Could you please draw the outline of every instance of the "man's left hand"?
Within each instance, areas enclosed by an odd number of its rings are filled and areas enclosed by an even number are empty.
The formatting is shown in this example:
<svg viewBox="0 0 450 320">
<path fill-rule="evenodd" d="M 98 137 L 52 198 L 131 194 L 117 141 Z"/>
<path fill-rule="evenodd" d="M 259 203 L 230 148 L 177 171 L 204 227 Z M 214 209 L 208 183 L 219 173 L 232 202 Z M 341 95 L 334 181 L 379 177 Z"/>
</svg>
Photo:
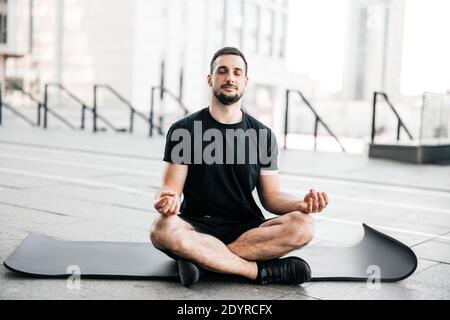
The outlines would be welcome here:
<svg viewBox="0 0 450 320">
<path fill-rule="evenodd" d="M 317 192 L 316 190 L 312 189 L 311 189 L 309 193 L 305 195 L 304 199 L 304 203 L 306 206 L 307 210 L 308 211 L 304 213 L 314 213 L 321 212 L 327 206 L 329 202 L 328 195 L 324 192 Z"/>
</svg>

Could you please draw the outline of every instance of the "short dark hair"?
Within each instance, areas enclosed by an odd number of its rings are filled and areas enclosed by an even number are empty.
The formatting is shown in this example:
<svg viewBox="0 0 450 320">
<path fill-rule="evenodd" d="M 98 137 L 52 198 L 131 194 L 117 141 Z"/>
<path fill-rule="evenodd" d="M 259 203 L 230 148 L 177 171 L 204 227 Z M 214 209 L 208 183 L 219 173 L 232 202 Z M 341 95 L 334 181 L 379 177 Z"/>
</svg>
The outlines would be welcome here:
<svg viewBox="0 0 450 320">
<path fill-rule="evenodd" d="M 214 73 L 213 72 L 213 65 L 215 61 L 219 56 L 226 55 L 235 55 L 240 56 L 243 60 L 245 64 L 245 75 L 247 75 L 248 69 L 248 65 L 244 55 L 240 50 L 234 47 L 223 47 L 215 53 L 210 63 L 210 74 Z"/>
</svg>

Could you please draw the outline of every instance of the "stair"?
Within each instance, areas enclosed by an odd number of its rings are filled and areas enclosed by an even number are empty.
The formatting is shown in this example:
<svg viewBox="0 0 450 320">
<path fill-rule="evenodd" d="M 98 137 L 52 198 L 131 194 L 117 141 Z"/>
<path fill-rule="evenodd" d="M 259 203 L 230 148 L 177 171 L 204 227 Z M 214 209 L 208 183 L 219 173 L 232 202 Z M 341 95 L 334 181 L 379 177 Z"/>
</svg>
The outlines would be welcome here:
<svg viewBox="0 0 450 320">
<path fill-rule="evenodd" d="M 388 159 L 402 162 L 419 164 L 438 163 L 446 163 L 450 161 L 450 139 L 431 139 L 429 140 L 424 140 L 420 141 L 416 140 L 385 143 L 381 142 L 373 143 L 369 144 L 369 158 L 375 158 Z"/>
</svg>

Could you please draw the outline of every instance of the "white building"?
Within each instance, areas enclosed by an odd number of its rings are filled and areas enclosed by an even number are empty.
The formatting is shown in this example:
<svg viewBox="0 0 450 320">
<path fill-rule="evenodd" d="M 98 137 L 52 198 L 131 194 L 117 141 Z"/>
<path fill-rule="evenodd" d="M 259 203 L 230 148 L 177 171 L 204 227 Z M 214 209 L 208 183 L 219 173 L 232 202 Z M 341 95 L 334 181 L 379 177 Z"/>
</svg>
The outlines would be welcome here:
<svg viewBox="0 0 450 320">
<path fill-rule="evenodd" d="M 288 87 L 299 87 L 303 79 L 287 71 L 285 60 L 288 8 L 288 0 L 109 0 L 31 0 L 32 16 L 31 38 L 29 52 L 22 59 L 8 59 L 6 77 L 22 79 L 26 89 L 41 98 L 44 84 L 50 82 L 60 82 L 76 94 L 90 106 L 93 100 L 93 84 L 109 84 L 146 115 L 149 111 L 150 87 L 162 84 L 180 98 L 192 112 L 207 105 L 210 90 L 206 82 L 211 58 L 215 51 L 224 46 L 236 46 L 244 52 L 249 64 L 250 86 L 246 94 L 244 104 L 248 111 L 276 130 L 281 132 L 284 106 L 284 90 Z M 125 108 L 110 93 L 103 91 L 99 95 L 99 111 L 106 108 Z M 168 113 L 179 109 L 174 100 L 164 97 L 164 110 Z M 176 111 L 179 118 L 182 112 Z M 167 122 L 175 120 L 168 117 Z M 11 6 L 11 0 L 6 5 Z"/>
<path fill-rule="evenodd" d="M 343 84 L 343 99 L 370 100 L 374 91 L 384 91 L 395 97 L 400 96 L 400 89 L 404 24 L 405 0 L 362 0 L 349 2 L 349 22 L 347 26 L 347 37 Z"/>
<path fill-rule="evenodd" d="M 4 84 L 5 72 L 5 63 L 8 58 L 15 58 L 22 57 L 28 53 L 30 48 L 30 4 L 29 0 L 0 0 L 0 81 Z"/>
</svg>

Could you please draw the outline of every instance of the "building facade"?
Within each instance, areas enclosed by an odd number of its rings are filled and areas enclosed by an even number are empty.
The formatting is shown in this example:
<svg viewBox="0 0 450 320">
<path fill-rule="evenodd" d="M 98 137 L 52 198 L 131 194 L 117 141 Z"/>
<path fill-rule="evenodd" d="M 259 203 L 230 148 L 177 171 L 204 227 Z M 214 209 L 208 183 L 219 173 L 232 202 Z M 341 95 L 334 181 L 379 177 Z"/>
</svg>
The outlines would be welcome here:
<svg viewBox="0 0 450 320">
<path fill-rule="evenodd" d="M 5 63 L 8 58 L 19 58 L 24 56 L 29 53 L 31 37 L 30 36 L 30 4 L 29 0 L 0 0 L 0 80 L 3 84 L 5 80 Z"/>
<path fill-rule="evenodd" d="M 349 7 L 347 30 L 347 39 L 345 56 L 343 86 L 343 98 L 349 100 L 370 100 L 374 91 L 384 91 L 395 97 L 400 96 L 400 91 L 404 22 L 405 0 L 361 0 L 349 2 Z"/>
<path fill-rule="evenodd" d="M 137 109 L 147 113 L 149 109 L 151 86 L 163 85 L 181 99 L 191 112 L 207 105 L 210 92 L 206 79 L 209 72 L 209 63 L 214 52 L 224 46 L 235 46 L 243 51 L 249 63 L 249 87 L 244 99 L 246 109 L 277 131 L 281 131 L 284 105 L 284 90 L 288 87 L 299 87 L 302 83 L 302 78 L 288 71 L 286 65 L 287 22 L 289 18 L 288 0 L 130 0 L 30 0 L 29 19 L 31 26 L 28 52 L 21 58 L 8 59 L 6 66 L 6 76 L 21 81 L 26 89 L 41 97 L 44 83 L 59 82 L 68 87 L 90 106 L 93 100 L 93 84 L 108 84 L 131 102 Z M 174 99 L 164 96 L 162 102 L 158 100 L 158 110 L 174 117 L 179 117 L 181 113 Z M 120 102 L 107 92 L 103 92 L 99 98 L 103 108 L 120 108 Z M 10 7 L 12 1 L 2 0 Z M 58 100 L 63 103 L 65 98 L 61 96 Z"/>
</svg>

